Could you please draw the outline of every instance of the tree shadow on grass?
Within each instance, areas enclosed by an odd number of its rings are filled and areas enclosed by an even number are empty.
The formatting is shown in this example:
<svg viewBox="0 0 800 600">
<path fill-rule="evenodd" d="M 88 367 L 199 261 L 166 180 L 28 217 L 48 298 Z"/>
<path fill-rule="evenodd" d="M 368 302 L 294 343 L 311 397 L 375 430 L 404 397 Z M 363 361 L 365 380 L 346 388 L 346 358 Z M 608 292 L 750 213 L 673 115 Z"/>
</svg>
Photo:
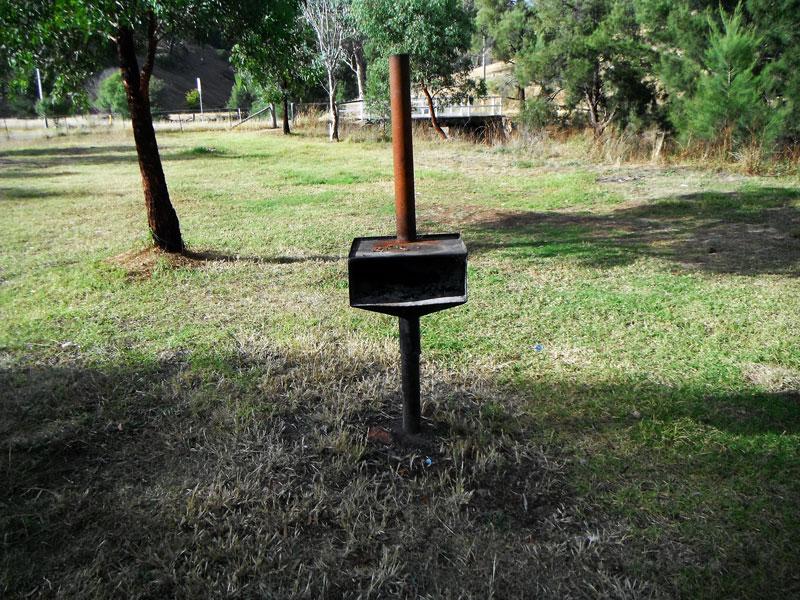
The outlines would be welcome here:
<svg viewBox="0 0 800 600">
<path fill-rule="evenodd" d="M 234 593 L 286 597 L 303 588 L 315 597 L 355 596 L 364 593 L 435 596 L 460 589 L 462 597 L 485 598 L 490 578 L 499 597 L 587 595 L 588 590 L 612 596 L 627 588 L 644 594 L 671 589 L 671 577 L 688 565 L 669 545 L 646 548 L 659 556 L 658 569 L 642 573 L 624 523 L 612 521 L 577 498 L 569 483 L 569 456 L 551 442 L 543 428 L 581 432 L 622 431 L 634 425 L 627 417 L 576 419 L 557 417 L 543 425 L 526 416 L 527 394 L 472 375 L 464 379 L 426 367 L 425 408 L 435 436 L 418 449 L 369 441 L 367 426 L 391 424 L 399 415 L 396 368 L 371 352 L 331 343 L 303 351 L 256 347 L 207 357 L 172 350 L 149 362 L 91 366 L 72 348 L 37 364 L 4 362 L 0 372 L 1 445 L 0 494 L 3 549 L 0 589 L 11 594 L 110 595 L 118 588 L 133 596 L 209 596 Z M 655 386 L 637 391 L 655 406 L 675 403 L 655 417 L 677 422 L 692 416 L 708 424 L 748 433 L 800 430 L 800 410 L 795 398 L 786 398 L 778 411 L 750 418 L 776 399 L 761 395 L 681 402 L 678 392 Z M 606 398 L 613 412 L 615 399 L 631 397 L 629 387 L 530 382 L 539 397 L 574 403 L 593 397 Z M 590 532 L 592 552 L 584 551 Z"/>
<path fill-rule="evenodd" d="M 50 178 L 74 175 L 78 173 L 75 171 L 71 171 L 49 172 L 45 174 L 38 169 L 32 170 L 21 170 L 14 168 L 15 169 L 4 171 L 0 171 L 0 179 L 21 179 L 25 178 L 38 179 L 45 177 Z M 12 163 L 16 165 L 21 163 Z"/>
<path fill-rule="evenodd" d="M 73 147 L 54 147 L 11 150 L 0 153 L 0 165 L 13 168 L 15 170 L 6 176 L 10 178 L 27 176 L 36 177 L 39 169 L 71 165 L 104 165 L 118 163 L 130 163 L 139 161 L 134 145 L 126 146 L 119 146 Z M 167 147 L 160 147 L 160 156 L 163 162 L 217 159 L 237 159 L 242 157 L 222 150 L 198 148 L 184 150 L 172 151 Z M 34 171 L 22 171 L 18 169 L 32 167 Z M 38 172 L 38 176 L 45 175 Z"/>
<path fill-rule="evenodd" d="M 289 256 L 266 256 L 246 255 L 226 253 L 212 250 L 190 250 L 184 251 L 183 256 L 191 260 L 201 262 L 244 262 L 258 264 L 290 264 L 306 262 L 337 262 L 346 259 L 342 256 L 325 255 Z"/>
<path fill-rule="evenodd" d="M 763 188 L 737 192 L 708 192 L 676 196 L 614 210 L 608 214 L 592 214 L 568 212 L 493 212 L 474 216 L 467 225 L 471 252 L 481 253 L 499 250 L 517 259 L 560 257 L 572 258 L 594 267 L 606 268 L 630 264 L 643 256 L 662 258 L 693 268 L 714 272 L 746 275 L 777 274 L 797 276 L 800 272 L 800 210 L 794 205 L 800 198 L 800 190 L 789 188 Z"/>
<path fill-rule="evenodd" d="M 50 146 L 42 148 L 26 148 L 6 150 L 0 151 L 0 158 L 7 157 L 38 157 L 42 156 L 63 157 L 80 157 L 96 155 L 104 155 L 118 153 L 128 153 L 135 152 L 134 145 L 104 145 L 102 146 Z"/>
<path fill-rule="evenodd" d="M 48 191 L 32 188 L 22 188 L 18 187 L 8 188 L 4 188 L 0 187 L 0 200 L 34 200 L 53 197 L 63 196 L 62 193 L 55 191 Z"/>
</svg>

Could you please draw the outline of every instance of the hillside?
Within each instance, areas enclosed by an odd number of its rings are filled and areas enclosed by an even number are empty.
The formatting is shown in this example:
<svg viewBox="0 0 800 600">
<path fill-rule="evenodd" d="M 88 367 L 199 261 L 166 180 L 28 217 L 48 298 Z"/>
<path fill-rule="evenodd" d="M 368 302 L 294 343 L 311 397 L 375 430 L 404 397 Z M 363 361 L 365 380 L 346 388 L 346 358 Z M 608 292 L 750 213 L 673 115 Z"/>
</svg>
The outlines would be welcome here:
<svg viewBox="0 0 800 600">
<path fill-rule="evenodd" d="M 196 78 L 201 77 L 204 108 L 208 109 L 224 107 L 229 97 L 234 80 L 234 72 L 228 60 L 226 51 L 190 43 L 175 43 L 171 50 L 165 46 L 159 50 L 153 75 L 164 82 L 164 89 L 159 98 L 159 104 L 162 110 L 178 110 L 187 108 L 184 99 L 187 91 L 196 87 Z M 96 94 L 97 84 L 117 67 L 109 67 L 101 72 L 92 82 L 92 95 Z"/>
</svg>

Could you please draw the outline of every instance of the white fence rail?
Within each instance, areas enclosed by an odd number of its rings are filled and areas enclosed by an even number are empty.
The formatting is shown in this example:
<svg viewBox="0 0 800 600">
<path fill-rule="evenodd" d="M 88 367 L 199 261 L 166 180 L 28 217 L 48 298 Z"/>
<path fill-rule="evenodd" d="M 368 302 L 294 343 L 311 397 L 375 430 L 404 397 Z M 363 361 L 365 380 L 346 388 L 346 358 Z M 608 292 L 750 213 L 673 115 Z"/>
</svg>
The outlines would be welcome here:
<svg viewBox="0 0 800 600">
<path fill-rule="evenodd" d="M 495 117 L 505 116 L 503 98 L 499 96 L 492 96 L 455 104 L 449 104 L 435 101 L 436 116 L 443 119 L 450 118 Z M 338 104 L 340 117 L 345 120 L 363 121 L 368 120 L 379 120 L 383 116 L 372 114 L 366 109 L 364 101 L 354 101 Z M 411 97 L 411 113 L 412 119 L 430 119 L 430 110 L 426 99 L 422 97 Z"/>
</svg>

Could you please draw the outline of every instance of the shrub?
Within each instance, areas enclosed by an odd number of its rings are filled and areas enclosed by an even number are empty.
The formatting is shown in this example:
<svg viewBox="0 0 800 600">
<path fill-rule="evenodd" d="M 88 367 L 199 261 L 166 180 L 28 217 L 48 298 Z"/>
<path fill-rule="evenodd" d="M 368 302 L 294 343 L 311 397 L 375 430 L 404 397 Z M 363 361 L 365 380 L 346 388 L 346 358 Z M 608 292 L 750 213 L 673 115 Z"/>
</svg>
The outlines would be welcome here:
<svg viewBox="0 0 800 600">
<path fill-rule="evenodd" d="M 520 114 L 520 120 L 523 126 L 527 129 L 540 129 L 555 122 L 557 117 L 556 111 L 553 103 L 542 97 L 536 97 L 525 101 Z"/>
<path fill-rule="evenodd" d="M 126 116 L 129 115 L 126 95 L 120 71 L 116 71 L 102 80 L 98 88 L 98 94 L 93 104 L 99 111 Z"/>
<path fill-rule="evenodd" d="M 255 94 L 250 84 L 241 76 L 237 73 L 231 92 L 230 96 L 227 102 L 227 107 L 231 109 L 249 109 L 255 100 Z"/>
<path fill-rule="evenodd" d="M 97 97 L 93 103 L 94 107 L 100 111 L 123 116 L 129 116 L 127 100 L 123 82 L 120 72 L 116 71 L 102 80 L 98 88 L 98 92 Z M 151 111 L 156 111 L 160 109 L 160 104 L 165 86 L 163 81 L 155 77 L 151 77 L 149 90 L 151 107 Z"/>
<path fill-rule="evenodd" d="M 198 109 L 200 105 L 200 94 L 198 89 L 194 88 L 187 91 L 185 95 L 185 102 L 188 108 L 193 109 Z"/>
<path fill-rule="evenodd" d="M 72 103 L 69 98 L 49 95 L 36 103 L 35 108 L 37 114 L 41 116 L 58 117 L 67 116 L 75 112 Z"/>
</svg>

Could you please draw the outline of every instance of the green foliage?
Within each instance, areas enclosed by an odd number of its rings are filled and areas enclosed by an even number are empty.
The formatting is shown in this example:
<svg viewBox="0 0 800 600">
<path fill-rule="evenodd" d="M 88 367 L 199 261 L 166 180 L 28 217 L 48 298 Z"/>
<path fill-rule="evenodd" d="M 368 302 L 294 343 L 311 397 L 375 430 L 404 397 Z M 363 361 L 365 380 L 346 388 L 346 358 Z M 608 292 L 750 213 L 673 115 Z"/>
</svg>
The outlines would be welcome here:
<svg viewBox="0 0 800 600">
<path fill-rule="evenodd" d="M 116 71 L 102 80 L 98 88 L 98 93 L 93 105 L 100 111 L 118 115 L 129 116 L 127 99 L 120 71 Z"/>
<path fill-rule="evenodd" d="M 535 22 L 536 36 L 529 38 L 518 56 L 517 75 L 523 83 L 537 83 L 547 95 L 563 91 L 566 108 L 572 112 L 573 120 L 585 112 L 590 124 L 599 135 L 612 122 L 624 127 L 633 121 L 638 123 L 658 119 L 655 86 L 648 76 L 651 71 L 652 53 L 642 37 L 633 5 L 622 0 L 575 0 L 565 14 L 565 5 L 559 0 L 541 0 L 536 6 Z"/>
<path fill-rule="evenodd" d="M 760 62 L 763 66 L 761 72 L 763 91 L 770 102 L 779 101 L 783 103 L 784 117 L 778 138 L 786 142 L 800 142 L 800 0 L 747 0 L 744 6 L 749 17 L 762 41 L 761 46 Z"/>
<path fill-rule="evenodd" d="M 21 117 L 28 117 L 36 114 L 35 109 L 35 99 L 32 89 L 20 91 L 9 86 L 5 89 L 0 97 L 0 115 L 4 116 Z"/>
<path fill-rule="evenodd" d="M 25 86 L 30 74 L 37 65 L 52 82 L 56 95 L 82 90 L 85 81 L 100 67 L 106 65 L 116 56 L 108 41 L 116 38 L 121 28 L 131 29 L 136 39 L 145 40 L 149 18 L 154 18 L 159 38 L 204 39 L 213 34 L 226 39 L 237 39 L 255 30 L 263 39 L 268 39 L 274 31 L 280 31 L 284 24 L 279 18 L 268 19 L 273 3 L 265 3 L 259 0 L 244 0 L 240 2 L 208 2 L 204 0 L 132 0 L 124 2 L 113 0 L 61 0 L 57 3 L 46 0 L 9 0 L 0 4 L 0 73 Z"/>
<path fill-rule="evenodd" d="M 764 75 L 755 73 L 759 60 L 759 47 L 763 41 L 752 28 L 744 25 L 740 5 L 730 16 L 721 11 L 722 28 L 709 18 L 709 45 L 703 57 L 702 68 L 696 92 L 687 104 L 685 132 L 705 140 L 713 141 L 721 136 L 730 137 L 731 145 L 736 146 L 757 140 L 769 143 L 778 135 L 785 113 L 780 107 L 770 106 L 766 100 Z"/>
<path fill-rule="evenodd" d="M 515 63 L 526 45 L 527 41 L 535 38 L 534 19 L 535 13 L 532 4 L 524 1 L 494 0 L 478 0 L 477 4 L 475 46 L 482 46 L 484 38 L 491 47 L 492 56 L 497 60 Z M 519 81 L 515 78 L 515 85 L 520 86 Z"/>
<path fill-rule="evenodd" d="M 314 49 L 313 35 L 305 22 L 300 18 L 298 4 L 292 0 L 281 0 L 273 3 L 271 13 L 266 17 L 267 27 L 276 22 L 284 23 L 281 28 L 275 28 L 270 38 L 270 43 L 265 44 L 261 29 L 256 29 L 241 37 L 231 52 L 231 62 L 239 68 L 239 78 L 250 93 L 254 110 L 306 93 L 321 76 L 322 68 Z"/>
<path fill-rule="evenodd" d="M 353 7 L 356 19 L 367 40 L 366 51 L 372 62 L 368 69 L 368 83 L 384 67 L 379 61 L 395 53 L 409 53 L 411 62 L 412 86 L 428 88 L 432 95 L 453 101 L 478 92 L 475 83 L 467 77 L 471 67 L 468 53 L 474 28 L 473 13 L 459 0 L 355 0 Z M 373 102 L 378 94 L 383 96 L 383 91 L 372 86 Z"/>
<path fill-rule="evenodd" d="M 748 0 L 744 2 L 700 0 L 637 0 L 637 16 L 658 56 L 652 75 L 666 91 L 665 105 L 672 125 L 683 138 L 691 135 L 722 143 L 723 134 L 739 139 L 755 136 L 761 142 L 777 139 L 785 142 L 800 141 L 800 106 L 793 100 L 800 96 L 800 0 Z M 740 110 L 745 110 L 741 118 L 733 116 Z"/>
<path fill-rule="evenodd" d="M 35 110 L 38 115 L 52 117 L 61 117 L 75 114 L 75 107 L 70 98 L 63 96 L 56 96 L 50 95 L 35 103 Z"/>
<path fill-rule="evenodd" d="M 236 73 L 230 96 L 227 102 L 227 107 L 231 109 L 247 109 L 249 110 L 255 99 L 255 95 L 252 84 L 240 73 Z"/>
<path fill-rule="evenodd" d="M 536 97 L 525 101 L 520 114 L 520 119 L 523 125 L 529 129 L 540 129 L 555 122 L 557 118 L 556 108 L 551 101 L 544 97 Z"/>
<path fill-rule="evenodd" d="M 186 106 L 190 109 L 198 109 L 200 106 L 200 93 L 198 89 L 192 88 L 186 92 L 185 97 L 185 102 Z"/>
<path fill-rule="evenodd" d="M 383 56 L 379 56 L 374 58 L 368 63 L 365 96 L 365 103 L 367 111 L 373 115 L 388 118 L 390 114 L 389 87 L 389 76 L 388 57 Z"/>
<path fill-rule="evenodd" d="M 494 0 L 478 0 L 477 5 L 476 23 L 477 33 L 481 36 L 486 36 L 491 46 L 494 58 L 504 61 L 513 61 L 525 46 L 527 40 L 535 37 L 533 4 L 522 1 Z"/>
</svg>

